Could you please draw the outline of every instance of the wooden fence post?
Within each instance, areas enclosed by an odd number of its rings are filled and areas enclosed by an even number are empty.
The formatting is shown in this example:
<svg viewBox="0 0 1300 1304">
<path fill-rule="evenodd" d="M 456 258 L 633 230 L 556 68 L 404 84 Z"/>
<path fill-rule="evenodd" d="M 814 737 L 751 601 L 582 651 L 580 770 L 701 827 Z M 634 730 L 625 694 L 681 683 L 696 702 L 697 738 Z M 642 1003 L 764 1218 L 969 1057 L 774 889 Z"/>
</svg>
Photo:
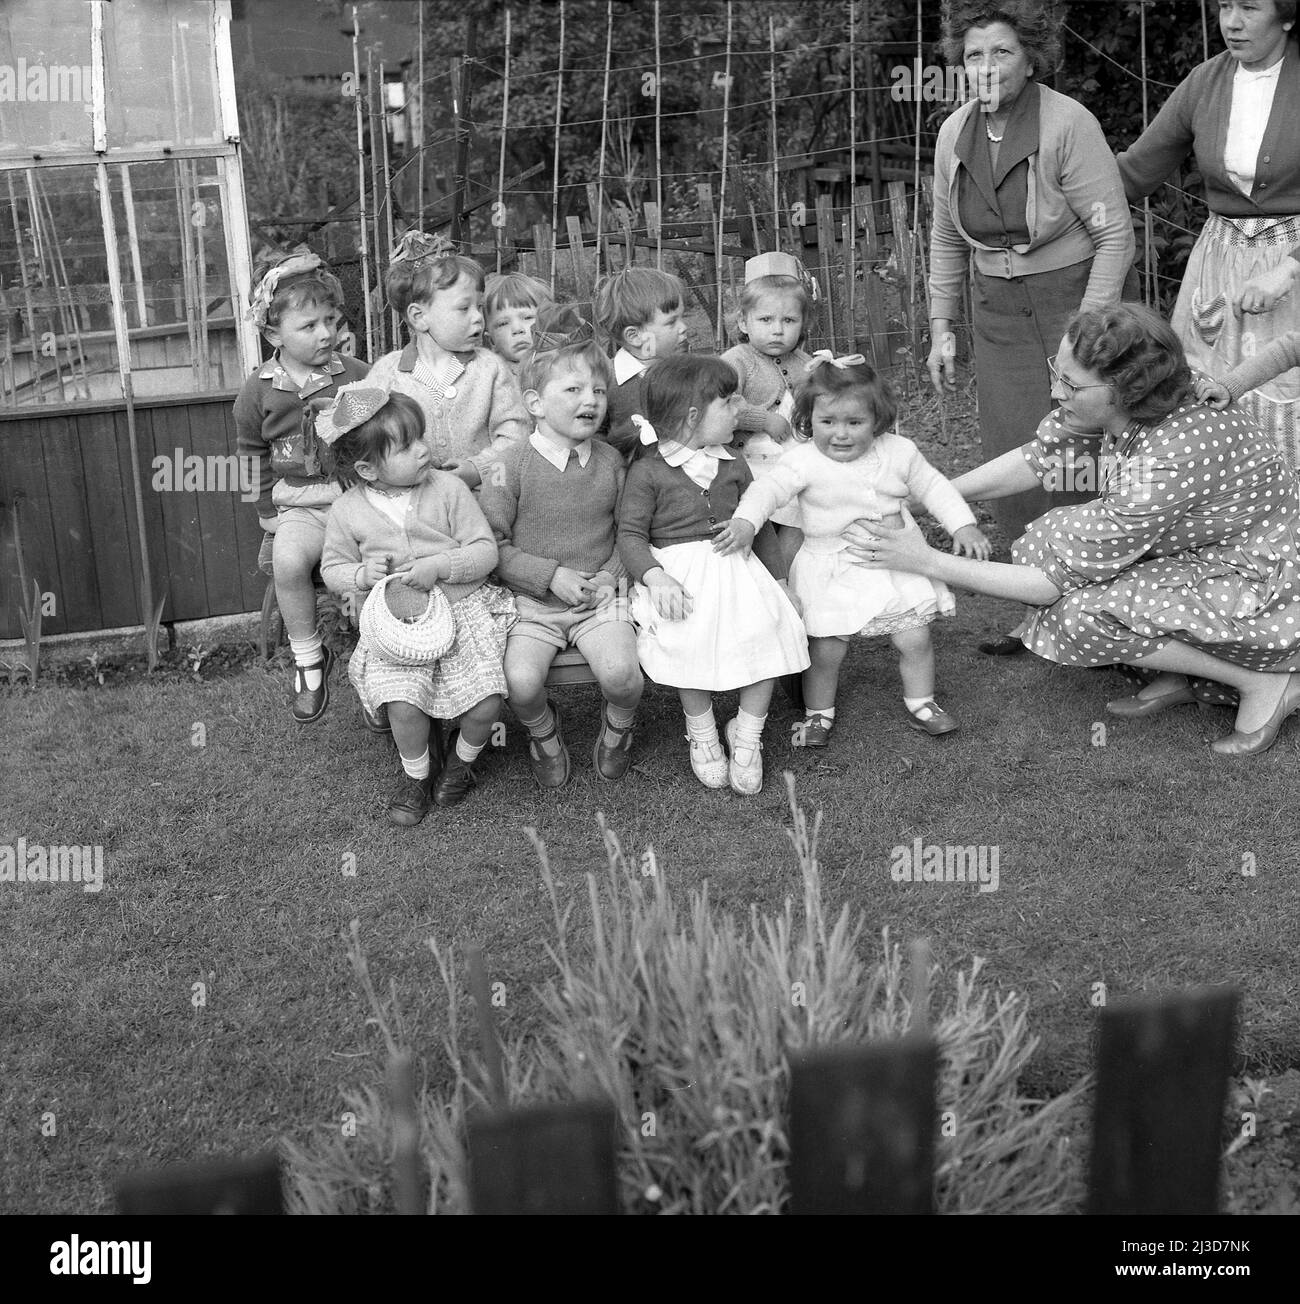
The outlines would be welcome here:
<svg viewBox="0 0 1300 1304">
<path fill-rule="evenodd" d="M 612 1214 L 618 1212 L 615 1155 L 616 1111 L 605 1102 L 579 1102 L 566 1105 L 547 1105 L 481 1115 L 468 1123 L 471 1207 L 475 1214 Z"/>
<path fill-rule="evenodd" d="M 889 349 L 888 321 L 882 301 L 883 282 L 874 274 L 880 261 L 879 244 L 876 229 L 876 206 L 871 202 L 869 187 L 857 187 L 857 210 L 863 221 L 863 234 L 861 256 L 863 271 L 863 288 L 862 297 L 865 302 L 873 364 L 878 369 L 889 369 L 893 364 Z"/>
<path fill-rule="evenodd" d="M 818 249 L 824 302 L 824 317 L 827 345 L 833 353 L 838 353 L 834 311 L 834 286 L 835 274 L 834 265 L 836 246 L 835 229 L 830 195 L 817 195 L 815 206 Z"/>
<path fill-rule="evenodd" d="M 815 1052 L 792 1059 L 790 1105 L 790 1212 L 797 1214 L 850 1213 L 933 1213 L 936 1046 L 930 1037 L 917 1035 L 890 1044 Z"/>
<path fill-rule="evenodd" d="M 1168 997 L 1120 1002 L 1101 1011 L 1088 1212 L 1095 1214 L 1208 1214 L 1217 1213 L 1222 1128 L 1239 991 L 1228 986 L 1198 989 Z"/>
</svg>

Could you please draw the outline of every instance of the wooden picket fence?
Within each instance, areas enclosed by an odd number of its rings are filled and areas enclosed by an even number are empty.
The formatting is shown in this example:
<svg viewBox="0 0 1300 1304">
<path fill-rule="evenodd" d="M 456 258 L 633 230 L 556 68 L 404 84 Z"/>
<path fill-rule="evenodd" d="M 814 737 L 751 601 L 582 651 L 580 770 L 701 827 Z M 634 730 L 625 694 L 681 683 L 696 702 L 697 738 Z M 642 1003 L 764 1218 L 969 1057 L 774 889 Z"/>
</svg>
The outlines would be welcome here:
<svg viewBox="0 0 1300 1304">
<path fill-rule="evenodd" d="M 1218 1212 L 1221 1144 L 1239 991 L 1213 986 L 1167 996 L 1118 1001 L 1100 1012 L 1087 1213 L 1094 1214 L 1210 1214 Z M 791 1059 L 788 1130 L 791 1214 L 930 1213 L 934 1211 L 937 1046 L 933 1036 L 918 1030 L 892 1043 L 811 1052 Z M 498 1107 L 472 1119 L 468 1128 L 471 1206 L 477 1214 L 617 1214 L 617 1118 L 610 1102 L 591 1100 L 517 1108 Z M 270 1154 L 232 1163 L 171 1168 L 126 1178 L 117 1188 L 122 1213 L 210 1212 L 281 1213 L 284 1208 L 278 1159 Z M 420 1213 L 427 1207 L 418 1151 L 418 1127 L 410 1059 L 403 1055 L 390 1064 L 388 1087 L 394 1115 L 394 1172 L 398 1213 Z M 490 1093 L 497 1102 L 504 1098 L 498 1047 L 491 1028 L 484 1037 Z M 480 1011 L 490 1009 L 480 956 L 470 956 L 471 982 Z"/>
</svg>

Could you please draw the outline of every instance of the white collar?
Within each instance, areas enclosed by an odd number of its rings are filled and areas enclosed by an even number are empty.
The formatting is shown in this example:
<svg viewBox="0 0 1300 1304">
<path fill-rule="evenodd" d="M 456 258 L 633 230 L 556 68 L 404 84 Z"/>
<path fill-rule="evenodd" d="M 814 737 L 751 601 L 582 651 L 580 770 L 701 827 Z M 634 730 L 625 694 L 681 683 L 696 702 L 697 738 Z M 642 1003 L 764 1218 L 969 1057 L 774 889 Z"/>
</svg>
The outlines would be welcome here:
<svg viewBox="0 0 1300 1304">
<path fill-rule="evenodd" d="M 646 364 L 632 354 L 625 348 L 620 348 L 616 353 L 613 360 L 613 367 L 616 381 L 620 386 L 637 375 L 644 373 L 647 369 Z"/>
<path fill-rule="evenodd" d="M 732 460 L 734 456 L 725 446 L 713 446 L 697 448 L 684 446 L 674 440 L 664 440 L 659 443 L 660 453 L 664 461 L 671 467 L 681 467 L 698 455 L 727 460 Z"/>
<path fill-rule="evenodd" d="M 1285 58 L 1284 54 L 1274 65 L 1262 70 L 1249 70 L 1239 64 L 1235 71 L 1233 79 L 1245 82 L 1256 82 L 1266 80 L 1278 80 Z"/>
<path fill-rule="evenodd" d="M 568 463 L 569 450 L 576 451 L 579 466 L 585 468 L 592 454 L 592 443 L 590 437 L 575 445 L 561 444 L 547 437 L 539 429 L 535 429 L 529 437 L 530 445 L 553 466 L 563 473 Z"/>
</svg>

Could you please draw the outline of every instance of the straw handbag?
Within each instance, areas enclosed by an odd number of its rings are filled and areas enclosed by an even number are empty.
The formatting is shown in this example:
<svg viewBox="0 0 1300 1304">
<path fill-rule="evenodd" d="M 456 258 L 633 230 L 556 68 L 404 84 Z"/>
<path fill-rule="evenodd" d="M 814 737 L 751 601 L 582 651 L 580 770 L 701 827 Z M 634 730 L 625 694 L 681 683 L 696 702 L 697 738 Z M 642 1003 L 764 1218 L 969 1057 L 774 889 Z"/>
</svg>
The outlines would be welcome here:
<svg viewBox="0 0 1300 1304">
<path fill-rule="evenodd" d="M 449 650 L 455 638 L 454 620 L 449 602 L 440 587 L 435 586 L 427 594 L 410 587 L 395 575 L 384 576 L 371 591 L 362 608 L 359 621 L 360 633 L 368 648 L 396 664 L 410 666 L 432 666 Z"/>
</svg>

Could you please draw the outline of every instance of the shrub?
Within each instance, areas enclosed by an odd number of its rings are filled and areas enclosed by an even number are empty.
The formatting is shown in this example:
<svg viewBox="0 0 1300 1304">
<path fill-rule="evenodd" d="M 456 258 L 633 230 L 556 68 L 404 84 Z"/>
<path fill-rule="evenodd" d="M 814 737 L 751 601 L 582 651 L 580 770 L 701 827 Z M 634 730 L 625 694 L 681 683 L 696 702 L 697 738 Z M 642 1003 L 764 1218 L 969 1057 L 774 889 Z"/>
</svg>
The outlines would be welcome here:
<svg viewBox="0 0 1300 1304">
<path fill-rule="evenodd" d="M 809 824 L 787 775 L 802 893 L 773 918 L 751 910 L 747 921 L 711 911 L 706 882 L 680 907 L 652 850 L 631 858 L 598 814 L 607 860 L 604 876 L 586 875 L 590 937 L 574 925 L 575 902 L 561 902 L 544 845 L 530 829 L 554 916 L 554 978 L 539 991 L 545 1028 L 503 1047 L 507 1095 L 511 1104 L 601 1097 L 614 1102 L 619 1119 L 619 1187 L 625 1212 L 780 1213 L 788 1198 L 786 1111 L 790 1053 L 897 1038 L 927 1018 L 905 986 L 902 957 L 885 929 L 874 961 L 863 958 L 866 921 L 845 908 L 832 920 L 823 904 L 817 850 L 820 814 Z M 1070 1136 L 1082 1127 L 1081 1085 L 1045 1104 L 1021 1096 L 1017 1081 L 1035 1048 L 1021 999 L 986 987 L 979 958 L 940 995 L 931 1031 L 940 1049 L 936 1107 L 953 1122 L 936 1144 L 935 1204 L 941 1212 L 1062 1212 L 1079 1206 L 1083 1184 Z M 370 1088 L 347 1098 L 358 1124 L 356 1138 L 328 1137 L 289 1150 L 294 1202 L 302 1212 L 355 1212 L 388 1208 L 391 1114 L 381 1091 Z M 421 1146 L 433 1212 L 467 1210 L 466 1111 L 486 1106 L 482 1072 L 460 1049 L 460 984 L 450 953 L 429 941 L 450 1008 L 445 1050 L 457 1074 L 450 1094 L 420 1098 Z M 350 955 L 391 1054 L 402 1045 L 401 1014 L 374 994 L 354 922 Z"/>
</svg>

